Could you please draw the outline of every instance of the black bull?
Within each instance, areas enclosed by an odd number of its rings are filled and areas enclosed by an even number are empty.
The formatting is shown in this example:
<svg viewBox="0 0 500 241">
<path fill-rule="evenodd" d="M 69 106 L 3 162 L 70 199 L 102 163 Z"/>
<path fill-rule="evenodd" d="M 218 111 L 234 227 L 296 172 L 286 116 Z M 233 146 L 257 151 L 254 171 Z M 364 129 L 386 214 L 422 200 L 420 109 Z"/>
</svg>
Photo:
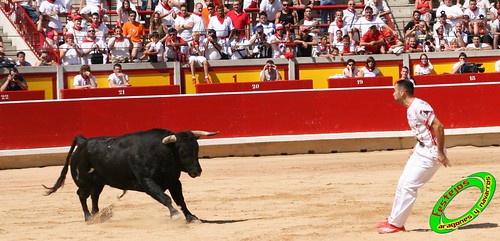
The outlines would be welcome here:
<svg viewBox="0 0 500 241">
<path fill-rule="evenodd" d="M 202 170 L 198 158 L 198 152 L 199 148 L 197 140 L 200 136 L 209 136 L 217 134 L 217 132 L 194 131 L 187 131 L 175 133 L 162 129 L 153 129 L 148 131 L 138 132 L 116 137 L 100 137 L 87 139 L 81 136 L 76 136 L 70 149 L 60 176 L 53 187 L 44 187 L 48 189 L 47 195 L 54 193 L 63 185 L 68 171 L 68 166 L 71 161 L 71 173 L 74 181 L 78 188 L 77 193 L 80 200 L 86 221 L 92 220 L 94 214 L 99 213 L 98 202 L 99 196 L 105 185 L 124 190 L 134 190 L 146 193 L 167 207 L 170 212 L 170 218 L 180 213 L 172 206 L 171 198 L 164 192 L 168 189 L 175 203 L 180 207 L 188 222 L 200 220 L 188 210 L 182 193 L 182 186 L 179 179 L 181 171 L 186 172 L 193 178 L 201 175 Z M 92 213 L 88 210 L 87 199 L 90 195 L 92 202 Z"/>
</svg>

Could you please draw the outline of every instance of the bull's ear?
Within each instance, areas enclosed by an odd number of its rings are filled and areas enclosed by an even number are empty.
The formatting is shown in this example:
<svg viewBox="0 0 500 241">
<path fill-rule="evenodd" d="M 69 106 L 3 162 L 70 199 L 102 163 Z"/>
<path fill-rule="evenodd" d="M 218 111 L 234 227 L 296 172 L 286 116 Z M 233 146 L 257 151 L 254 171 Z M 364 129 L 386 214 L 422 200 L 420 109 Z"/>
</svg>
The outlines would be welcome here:
<svg viewBox="0 0 500 241">
<path fill-rule="evenodd" d="M 162 142 L 163 144 L 174 143 L 178 140 L 177 139 L 175 135 L 170 135 L 166 137 L 162 140 Z"/>
<path fill-rule="evenodd" d="M 212 136 L 217 134 L 220 132 L 215 132 L 199 131 L 190 131 L 196 136 L 194 137 L 208 136 Z"/>
</svg>

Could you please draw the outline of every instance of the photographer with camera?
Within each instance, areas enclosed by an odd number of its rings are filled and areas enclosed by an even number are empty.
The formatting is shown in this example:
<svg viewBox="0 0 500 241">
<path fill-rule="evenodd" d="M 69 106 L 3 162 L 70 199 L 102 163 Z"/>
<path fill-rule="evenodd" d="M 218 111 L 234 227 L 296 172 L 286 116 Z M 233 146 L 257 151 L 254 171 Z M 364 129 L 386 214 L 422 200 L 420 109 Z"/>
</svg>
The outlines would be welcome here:
<svg viewBox="0 0 500 241">
<path fill-rule="evenodd" d="M 276 66 L 272 60 L 268 60 L 262 71 L 260 73 L 260 80 L 263 81 L 277 81 L 282 80 L 282 78 Z"/>
<path fill-rule="evenodd" d="M 40 60 L 38 60 L 35 64 L 35 66 L 54 66 L 58 65 L 55 61 L 51 59 L 47 51 L 43 50 L 42 49 Z"/>
<path fill-rule="evenodd" d="M 0 91 L 9 91 L 24 90 L 28 90 L 28 86 L 25 79 L 21 76 L 19 74 L 18 70 L 15 68 L 11 68 L 7 77 L 4 78 L 1 83 Z"/>
<path fill-rule="evenodd" d="M 252 53 L 252 57 L 255 58 L 263 58 L 268 57 L 270 56 L 269 49 L 270 43 L 269 45 L 268 39 L 268 35 L 266 35 L 265 31 L 263 26 L 257 26 L 255 34 L 251 37 L 248 44 L 253 46 Z"/>
</svg>

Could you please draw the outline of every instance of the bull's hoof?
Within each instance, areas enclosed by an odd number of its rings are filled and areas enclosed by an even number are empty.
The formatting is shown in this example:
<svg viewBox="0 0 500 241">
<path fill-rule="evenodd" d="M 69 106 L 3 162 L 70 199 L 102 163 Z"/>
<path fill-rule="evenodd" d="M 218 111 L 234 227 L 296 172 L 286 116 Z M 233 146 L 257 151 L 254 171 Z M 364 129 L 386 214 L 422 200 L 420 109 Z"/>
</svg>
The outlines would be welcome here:
<svg viewBox="0 0 500 241">
<path fill-rule="evenodd" d="M 182 218 L 182 214 L 178 212 L 178 211 L 174 209 L 174 211 L 173 209 L 170 213 L 170 218 L 173 220 L 177 220 Z"/>
<path fill-rule="evenodd" d="M 187 215 L 186 218 L 187 222 L 190 223 L 202 223 L 202 221 L 195 216 L 193 215 Z"/>
<path fill-rule="evenodd" d="M 92 222 L 94 218 L 94 215 L 85 215 L 85 222 Z"/>
</svg>

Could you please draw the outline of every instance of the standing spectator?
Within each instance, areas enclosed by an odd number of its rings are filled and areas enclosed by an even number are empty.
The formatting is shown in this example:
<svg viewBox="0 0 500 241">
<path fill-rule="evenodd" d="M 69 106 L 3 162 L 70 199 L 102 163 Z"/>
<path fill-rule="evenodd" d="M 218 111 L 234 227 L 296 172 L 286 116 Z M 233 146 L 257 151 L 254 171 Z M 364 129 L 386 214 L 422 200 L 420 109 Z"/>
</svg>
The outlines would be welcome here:
<svg viewBox="0 0 500 241">
<path fill-rule="evenodd" d="M 343 20 L 344 18 L 343 11 L 337 11 L 335 14 L 335 20 L 330 23 L 328 30 L 330 42 L 330 45 L 333 45 L 334 39 L 335 41 L 334 35 L 337 35 L 338 39 L 337 31 L 341 31 L 340 35 L 340 39 L 346 34 L 350 33 L 349 28 L 347 24 L 348 23 Z"/>
<path fill-rule="evenodd" d="M 97 31 L 92 27 L 88 27 L 87 32 L 87 38 L 86 38 L 80 43 L 80 47 L 82 52 L 81 56 L 82 56 L 81 62 L 84 64 L 91 65 L 92 63 L 92 55 L 96 54 L 100 54 L 99 53 L 103 55 L 103 63 L 106 63 L 104 56 L 107 52 L 107 47 L 105 42 L 101 40 L 97 40 L 95 33 Z"/>
<path fill-rule="evenodd" d="M 208 29 L 212 29 L 216 31 L 217 37 L 223 40 L 224 40 L 231 37 L 230 35 L 230 31 L 234 30 L 235 28 L 232 22 L 231 18 L 228 17 L 224 15 L 224 6 L 220 6 L 216 8 L 217 12 L 217 15 L 210 18 L 208 26 Z"/>
<path fill-rule="evenodd" d="M 376 67 L 376 63 L 374 58 L 371 56 L 369 56 L 366 61 L 366 63 L 365 65 L 358 74 L 359 77 L 373 77 L 380 76 L 381 74 L 380 70 Z"/>
<path fill-rule="evenodd" d="M 195 64 L 197 63 L 201 66 L 203 67 L 204 73 L 205 83 L 211 83 L 211 82 L 208 75 L 208 63 L 207 59 L 203 56 L 204 52 L 204 48 L 203 41 L 200 39 L 201 35 L 199 32 L 195 32 L 194 31 L 192 40 L 188 43 L 189 47 L 189 52 L 188 61 L 190 66 L 192 77 L 192 83 L 196 85 L 195 68 Z"/>
<path fill-rule="evenodd" d="M 409 36 L 408 39 L 407 44 L 405 44 L 404 52 L 406 53 L 410 53 L 423 52 L 423 48 L 422 47 L 417 41 L 416 37 L 414 36 Z"/>
<path fill-rule="evenodd" d="M 259 22 L 254 26 L 253 31 L 254 34 L 257 33 L 257 30 L 259 26 L 261 26 L 263 30 L 263 33 L 268 37 L 269 37 L 275 34 L 275 25 L 272 21 L 268 21 L 267 13 L 262 11 L 262 12 L 259 13 Z"/>
<path fill-rule="evenodd" d="M 40 14 L 33 5 L 37 3 L 32 0 L 12 0 L 12 3 L 20 3 L 20 5 L 25 11 L 33 22 L 36 25 L 39 18 Z"/>
<path fill-rule="evenodd" d="M 490 35 L 490 26 L 491 25 L 487 24 L 486 20 L 483 15 L 480 15 L 478 20 L 474 23 L 473 28 L 473 32 L 472 30 L 473 35 L 479 35 L 482 42 L 485 43 L 491 44 L 493 41 L 492 37 Z"/>
<path fill-rule="evenodd" d="M 382 53 L 384 54 L 386 53 L 385 44 L 384 38 L 381 32 L 377 29 L 376 25 L 372 25 L 367 33 L 364 34 L 360 42 L 360 46 L 364 47 L 364 51 L 365 50 L 367 54 L 378 54 Z"/>
<path fill-rule="evenodd" d="M 203 9 L 202 16 L 206 25 L 205 27 L 208 28 L 208 25 L 211 17 L 216 16 L 215 9 L 215 7 L 213 3 L 208 3 L 208 5 Z"/>
<path fill-rule="evenodd" d="M 355 29 L 352 30 L 360 33 L 360 37 L 364 36 L 366 32 L 368 32 L 371 26 L 374 25 L 379 29 L 385 28 L 391 31 L 395 34 L 397 34 L 398 33 L 393 30 L 379 18 L 378 17 L 373 15 L 373 11 L 371 7 L 367 6 L 364 11 L 365 12 L 364 17 L 359 18 L 355 25 Z M 354 38 L 354 40 L 358 40 L 356 39 Z"/>
<path fill-rule="evenodd" d="M 133 11 L 137 13 L 137 9 L 136 8 L 132 3 L 131 5 L 130 0 L 124 0 L 122 6 L 118 8 L 117 9 L 117 15 L 118 19 L 117 22 L 117 26 L 118 26 L 122 27 L 124 23 L 125 23 L 131 20 L 129 18 L 129 14 L 132 10 Z M 140 15 L 139 17 L 136 13 L 135 17 L 135 21 L 138 22 L 140 21 Z"/>
<path fill-rule="evenodd" d="M 0 89 L 0 92 L 6 91 L 27 90 L 28 90 L 28 86 L 26 81 L 23 77 L 19 75 L 19 73 L 17 69 L 13 67 L 13 68 L 9 69 L 9 72 L 7 76 L 2 81 Z"/>
<path fill-rule="evenodd" d="M 129 87 L 131 86 L 128 75 L 124 73 L 123 73 L 121 64 L 120 66 L 118 63 L 113 65 L 113 73 L 108 76 L 109 87 L 111 88 L 122 87 Z"/>
<path fill-rule="evenodd" d="M 141 0 L 141 10 L 147 10 L 148 1 L 150 0 Z M 151 0 L 151 10 L 154 10 L 158 4 L 158 0 Z"/>
<path fill-rule="evenodd" d="M 79 46 L 75 42 L 75 38 L 73 34 L 69 33 L 68 32 L 65 36 L 65 43 L 60 46 L 59 49 L 59 53 L 61 61 L 61 65 L 80 65 L 81 63 L 82 51 Z"/>
<path fill-rule="evenodd" d="M 425 75 L 433 73 L 434 69 L 427 55 L 425 54 L 421 54 L 420 57 L 420 63 L 414 66 L 414 74 L 417 75 Z"/>
<path fill-rule="evenodd" d="M 103 23 L 102 22 L 100 17 L 98 13 L 93 13 L 91 16 L 91 21 L 89 24 L 89 26 L 93 27 L 96 31 L 96 37 L 97 41 L 106 41 L 107 39 L 108 34 L 109 30 L 107 26 Z"/>
<path fill-rule="evenodd" d="M 367 0 L 369 1 L 365 2 L 365 9 L 368 5 L 369 6 L 373 9 L 373 14 L 384 21 L 384 23 L 387 23 L 387 18 L 391 12 L 390 8 L 388 6 L 386 1 L 384 0 Z"/>
<path fill-rule="evenodd" d="M 186 42 L 188 42 L 192 40 L 192 30 L 194 26 L 194 23 L 192 19 L 190 14 L 187 11 L 187 5 L 183 4 L 180 7 L 180 11 L 177 15 L 176 19 L 175 20 L 175 28 L 178 32 L 178 36 L 182 38 Z M 182 52 L 186 52 L 188 50 L 181 49 Z"/>
<path fill-rule="evenodd" d="M 313 0 L 296 0 L 296 4 L 295 2 L 294 4 L 292 0 L 290 3 L 295 6 L 298 17 L 298 20 L 299 22 L 304 19 L 305 15 L 305 9 L 308 8 L 312 9 L 314 2 Z M 301 26 L 300 24 L 299 26 Z"/>
<path fill-rule="evenodd" d="M 296 12 L 294 10 L 290 10 L 290 4 L 289 0 L 283 0 L 282 3 L 282 10 L 276 13 L 275 21 L 275 25 L 279 23 L 286 27 L 290 26 L 293 32 L 291 33 L 294 33 L 294 29 L 297 25 L 298 21 L 298 17 Z"/>
<path fill-rule="evenodd" d="M 491 25 L 492 32 L 493 38 L 493 49 L 497 50 L 499 45 L 500 39 L 500 14 L 498 14 L 497 13 L 497 18 Z M 500 11 L 498 12 L 500 13 Z"/>
<path fill-rule="evenodd" d="M 166 38 L 166 34 L 168 30 L 164 24 L 163 25 L 162 19 L 159 12 L 154 12 L 150 20 L 149 31 L 149 33 L 158 32 L 160 40 L 160 42 L 163 42 Z"/>
<path fill-rule="evenodd" d="M 16 67 L 31 66 L 32 66 L 31 63 L 27 62 L 25 59 L 25 52 L 21 51 L 20 51 L 16 53 L 17 58 L 16 63 Z"/>
<path fill-rule="evenodd" d="M 165 41 L 165 61 L 177 61 L 182 62 L 186 61 L 182 59 L 182 57 L 184 53 L 181 52 L 181 48 L 188 45 L 186 41 L 180 37 L 179 38 L 175 28 L 170 28 L 168 31 L 168 36 Z"/>
<path fill-rule="evenodd" d="M 495 7 L 494 6 L 490 6 L 490 1 L 486 0 L 476 0 L 476 5 L 479 9 L 479 15 L 489 16 L 488 15 L 491 7 Z M 465 0 L 462 6 L 463 9 L 466 9 L 471 8 L 471 0 Z"/>
<path fill-rule="evenodd" d="M 118 63 L 127 63 L 131 61 L 131 54 L 133 47 L 133 45 L 129 38 L 124 37 L 123 35 L 123 31 L 121 27 L 117 26 L 114 30 L 114 36 L 110 38 L 108 42 L 108 46 L 110 53 L 110 61 L 115 64 Z"/>
<path fill-rule="evenodd" d="M 58 65 L 50 56 L 46 50 L 42 50 L 41 53 L 40 60 L 38 60 L 35 64 L 35 66 L 56 66 Z"/>
<path fill-rule="evenodd" d="M 166 29 L 170 28 L 174 23 L 175 19 L 174 18 L 175 12 L 171 5 L 169 0 L 161 0 L 160 4 L 155 7 L 155 12 L 158 12 Z"/>
<path fill-rule="evenodd" d="M 282 10 L 282 5 L 280 1 L 278 0 L 262 0 L 260 4 L 260 9 L 259 7 L 260 12 L 266 12 L 268 20 L 268 21 L 273 22 L 275 22 L 276 18 L 276 14 Z"/>
<path fill-rule="evenodd" d="M 205 55 L 208 60 L 218 60 L 222 58 L 222 52 L 224 52 L 226 47 L 227 47 L 226 39 L 219 39 L 215 30 L 213 29 L 209 29 L 207 38 L 206 39 L 205 38 L 203 43 L 205 51 Z"/>
<path fill-rule="evenodd" d="M 245 38 L 241 37 L 241 32 L 237 29 L 236 28 L 233 32 L 233 38 L 230 44 L 231 55 L 231 59 L 242 59 L 247 58 L 248 54 L 247 48 L 250 44 L 250 42 Z"/>
<path fill-rule="evenodd" d="M 314 37 L 310 32 L 308 26 L 301 26 L 300 31 L 300 33 L 294 41 L 296 45 L 297 49 L 297 57 L 312 57 L 312 52 L 313 46 L 317 45 L 318 43 L 316 39 Z"/>
<path fill-rule="evenodd" d="M 313 17 L 312 9 L 310 6 L 306 6 L 304 10 L 304 14 L 303 19 L 300 20 L 298 25 L 301 26 L 307 26 L 315 38 L 317 38 L 317 34 L 321 33 L 319 28 L 317 28 L 319 24 Z"/>
<path fill-rule="evenodd" d="M 335 11 L 334 9 L 321 9 L 320 12 L 321 22 L 322 24 L 326 24 L 332 21 L 334 17 Z M 320 5 L 323 6 L 328 6 L 335 5 L 336 1 L 334 0 L 320 0 Z M 324 28 L 323 30 L 322 28 L 322 32 L 325 32 Z"/>
<path fill-rule="evenodd" d="M 58 41 L 59 37 L 56 29 L 52 28 L 49 23 L 51 18 L 46 15 L 40 15 L 40 19 L 38 22 L 37 27 L 38 31 L 42 33 L 45 38 L 47 42 L 52 48 L 57 49 Z M 44 46 L 45 49 L 48 46 Z"/>
<path fill-rule="evenodd" d="M 343 76 L 346 78 L 353 78 L 359 76 L 359 69 L 355 66 L 356 64 L 355 60 L 351 59 L 348 59 L 346 63 L 346 66 L 343 71 Z"/>
<path fill-rule="evenodd" d="M 282 80 L 282 78 L 276 66 L 272 60 L 268 60 L 262 71 L 260 73 L 260 80 L 263 81 L 277 81 Z"/>
<path fill-rule="evenodd" d="M 87 27 L 82 25 L 82 19 L 83 19 L 80 15 L 76 15 L 73 19 L 73 21 L 74 25 L 69 29 L 65 32 L 68 34 L 72 34 L 74 38 L 75 43 L 79 44 L 83 42 L 83 41 L 86 37 L 87 33 Z"/>
<path fill-rule="evenodd" d="M 289 34 L 288 30 L 285 35 L 284 32 L 283 34 L 284 28 L 282 24 L 277 24 L 276 27 L 276 34 L 275 34 L 269 38 L 269 42 L 271 43 L 273 53 L 272 54 L 274 58 L 284 58 L 286 53 L 292 52 L 289 46 L 290 40 Z"/>
<path fill-rule="evenodd" d="M 152 40 L 146 45 L 144 54 L 141 58 L 141 60 L 149 59 L 148 60 L 148 62 L 164 62 L 164 48 L 162 42 L 159 41 L 159 36 L 158 32 L 154 32 L 150 34 L 150 38 Z M 177 38 L 177 36 L 174 37 Z"/>
<path fill-rule="evenodd" d="M 474 51 L 486 50 L 490 50 L 493 48 L 487 43 L 482 43 L 481 40 L 480 35 L 477 35 L 477 34 L 473 36 L 473 42 L 469 44 L 466 46 L 466 50 L 469 51 L 476 50 Z"/>
<path fill-rule="evenodd" d="M 140 57 L 139 55 L 141 50 L 144 45 L 145 39 L 145 27 L 140 23 L 136 21 L 136 19 L 137 13 L 132 11 L 130 12 L 129 13 L 129 17 L 130 21 L 126 22 L 123 26 L 123 35 L 130 39 L 133 45 L 133 48 L 131 54 L 131 61 L 138 62 Z"/>
<path fill-rule="evenodd" d="M 421 14 L 418 10 L 414 10 L 412 14 L 412 19 L 408 22 L 404 28 L 404 37 L 406 37 L 413 34 L 418 30 L 420 19 Z M 416 0 L 418 1 L 420 0 Z"/>
<path fill-rule="evenodd" d="M 492 22 L 495 21 L 498 17 L 500 10 L 500 0 L 495 0 L 490 9 L 489 10 L 490 21 Z"/>
<path fill-rule="evenodd" d="M 195 10 L 194 8 L 193 13 L 191 16 L 192 20 L 194 24 L 192 31 L 194 32 L 198 32 L 204 36 L 206 36 L 206 24 L 203 17 L 202 17 L 201 13 L 203 9 L 203 4 L 201 3 L 197 3 L 195 6 Z"/>
<path fill-rule="evenodd" d="M 78 10 L 73 8 L 74 9 L 70 9 L 70 11 L 66 19 L 66 24 L 64 25 L 63 32 L 63 36 L 65 36 L 68 30 L 73 28 L 74 24 L 75 26 L 74 19 L 75 17 L 79 15 Z"/>
<path fill-rule="evenodd" d="M 97 88 L 97 84 L 96 77 L 91 74 L 91 69 L 89 65 L 83 64 L 80 69 L 80 74 L 74 77 L 73 86 L 76 89 L 82 89 Z"/>
<path fill-rule="evenodd" d="M 355 1 L 353 0 L 349 0 L 347 4 L 348 6 L 346 9 L 342 11 L 343 13 L 343 21 L 345 22 L 348 27 L 348 31 L 352 33 L 352 29 L 355 25 L 358 19 L 357 12 L 355 6 Z M 351 39 L 353 38 L 352 34 L 350 35 Z"/>
<path fill-rule="evenodd" d="M 233 10 L 229 11 L 226 15 L 231 19 L 235 29 L 240 31 L 241 38 L 245 38 L 245 39 L 250 37 L 250 18 L 248 14 L 242 10 L 241 6 L 242 6 L 241 0 L 235 0 L 233 3 Z"/>
<path fill-rule="evenodd" d="M 469 8 L 466 8 L 464 11 L 464 15 L 467 15 L 469 20 L 469 26 L 467 26 L 470 32 L 473 32 L 474 30 L 474 25 L 477 25 L 478 21 L 480 21 L 479 18 L 480 15 L 485 16 L 485 14 L 480 12 L 480 10 L 477 6 L 477 4 L 476 0 L 471 0 L 469 3 Z"/>
<path fill-rule="evenodd" d="M 60 0 L 46 0 L 41 3 L 39 9 L 41 15 L 47 16 L 49 17 L 49 21 L 48 26 L 54 29 L 59 32 L 60 31 L 62 31 L 62 23 L 59 18 L 59 15 L 67 12 L 63 4 Z"/>
<path fill-rule="evenodd" d="M 444 0 L 444 4 L 438 7 L 437 11 L 436 12 L 441 14 L 442 16 L 442 11 L 444 11 L 446 16 L 447 16 L 447 22 L 448 22 L 453 26 L 457 23 L 461 21 L 462 21 L 463 15 L 464 15 L 462 10 L 457 5 L 453 5 L 451 0 Z"/>
<path fill-rule="evenodd" d="M 250 38 L 249 43 L 249 44 L 253 46 L 252 53 L 252 57 L 255 58 L 265 58 L 270 56 L 269 51 L 270 44 L 269 40 L 271 37 L 265 34 L 264 30 L 263 25 L 258 25 L 260 26 L 257 26 L 255 34 Z"/>
<path fill-rule="evenodd" d="M 103 0 L 81 0 L 80 3 L 79 10 L 80 8 L 80 14 L 86 21 L 90 22 L 92 21 L 91 19 L 93 14 L 96 13 L 99 15 L 102 9 L 104 9 L 104 5 L 102 1 Z"/>
<path fill-rule="evenodd" d="M 430 27 L 430 22 L 432 18 L 433 5 L 431 0 L 416 0 L 415 3 L 415 9 L 420 13 L 419 20 L 424 20 Z"/>
</svg>

